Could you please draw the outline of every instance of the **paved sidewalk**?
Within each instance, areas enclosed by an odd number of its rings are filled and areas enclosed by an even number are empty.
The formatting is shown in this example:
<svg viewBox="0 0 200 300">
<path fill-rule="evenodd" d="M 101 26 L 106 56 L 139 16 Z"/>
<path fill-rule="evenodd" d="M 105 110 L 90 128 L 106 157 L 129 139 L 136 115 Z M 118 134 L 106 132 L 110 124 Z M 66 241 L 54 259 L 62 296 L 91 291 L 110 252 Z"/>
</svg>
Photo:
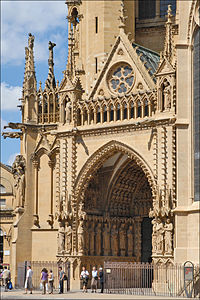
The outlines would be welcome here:
<svg viewBox="0 0 200 300">
<path fill-rule="evenodd" d="M 137 295 L 111 294 L 91 293 L 91 291 L 88 291 L 88 293 L 84 293 L 79 291 L 71 291 L 67 293 L 59 295 L 56 291 L 53 295 L 45 294 L 47 295 L 42 295 L 41 291 L 34 291 L 32 295 L 30 294 L 24 294 L 24 290 L 15 290 L 14 288 L 14 290 L 6 292 L 1 292 L 1 299 L 7 300 L 12 299 L 12 300 L 17 299 L 33 299 L 31 300 L 38 299 L 44 299 L 42 300 L 51 299 L 59 300 L 62 299 L 81 299 L 85 300 L 90 299 L 126 299 L 153 299 L 157 300 L 161 299 L 165 300 L 172 299 L 170 300 L 177 299 L 184 299 L 182 298 L 174 298 L 155 296 L 141 296 Z"/>
</svg>

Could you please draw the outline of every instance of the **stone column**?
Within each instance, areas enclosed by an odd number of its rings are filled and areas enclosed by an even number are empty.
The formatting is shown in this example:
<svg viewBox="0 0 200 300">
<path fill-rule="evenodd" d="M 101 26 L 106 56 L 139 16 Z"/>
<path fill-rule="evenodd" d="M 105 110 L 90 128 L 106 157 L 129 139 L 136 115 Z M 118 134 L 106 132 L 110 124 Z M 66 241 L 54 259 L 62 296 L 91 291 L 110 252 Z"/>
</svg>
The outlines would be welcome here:
<svg viewBox="0 0 200 300">
<path fill-rule="evenodd" d="M 136 257 L 136 261 L 139 262 L 141 259 L 141 229 L 142 217 L 136 217 L 134 218 L 135 222 L 135 227 L 134 225 L 135 231 L 135 237 L 134 242 L 135 246 L 134 253 Z"/>
<path fill-rule="evenodd" d="M 38 227 L 39 227 L 39 223 L 38 208 L 38 172 L 39 164 L 38 160 L 34 160 L 33 163 L 33 164 L 35 171 L 35 205 L 34 216 L 33 214 L 34 218 L 34 225 Z"/>
</svg>

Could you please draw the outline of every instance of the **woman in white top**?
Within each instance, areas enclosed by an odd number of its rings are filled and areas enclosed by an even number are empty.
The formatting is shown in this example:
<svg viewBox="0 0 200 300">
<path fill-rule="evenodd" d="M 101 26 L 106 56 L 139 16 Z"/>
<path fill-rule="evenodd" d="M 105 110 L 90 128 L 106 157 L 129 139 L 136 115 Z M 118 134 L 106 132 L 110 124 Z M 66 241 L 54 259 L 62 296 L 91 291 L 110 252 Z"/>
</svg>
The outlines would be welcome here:
<svg viewBox="0 0 200 300">
<path fill-rule="evenodd" d="M 89 273 L 83 265 L 81 275 L 80 274 L 80 279 L 83 280 L 83 292 L 87 292 L 87 286 L 89 277 Z"/>
<path fill-rule="evenodd" d="M 33 271 L 31 270 L 31 266 L 28 266 L 27 269 L 26 277 L 25 286 L 25 294 L 27 294 L 28 289 L 30 290 L 30 294 L 32 294 L 32 290 L 33 286 L 32 285 L 32 281 Z"/>
<path fill-rule="evenodd" d="M 53 272 L 51 269 L 48 275 L 48 279 L 50 287 L 50 291 L 49 294 L 53 294 L 53 289 L 54 277 Z"/>
<path fill-rule="evenodd" d="M 92 275 L 91 287 L 92 291 L 91 290 L 92 294 L 94 291 L 96 294 L 97 287 L 98 277 L 98 273 L 95 266 L 94 268 L 93 266 Z"/>
</svg>

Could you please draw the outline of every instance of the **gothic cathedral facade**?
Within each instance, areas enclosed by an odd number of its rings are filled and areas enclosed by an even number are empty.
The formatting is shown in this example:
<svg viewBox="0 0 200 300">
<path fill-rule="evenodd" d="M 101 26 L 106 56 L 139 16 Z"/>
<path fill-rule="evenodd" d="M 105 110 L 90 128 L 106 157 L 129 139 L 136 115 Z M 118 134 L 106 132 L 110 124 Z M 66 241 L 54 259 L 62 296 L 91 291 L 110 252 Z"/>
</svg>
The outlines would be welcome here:
<svg viewBox="0 0 200 300">
<path fill-rule="evenodd" d="M 199 263 L 199 130 L 199 2 L 195 0 L 182 1 L 178 0 L 92 1 L 66 0 L 66 9 L 68 24 L 68 60 L 61 83 L 55 81 L 53 49 L 56 45 L 49 41 L 49 73 L 44 87 L 37 83 L 34 62 L 34 36 L 29 34 L 28 45 L 25 49 L 25 70 L 21 103 L 22 123 L 9 123 L 10 128 L 19 130 L 4 133 L 4 137 L 21 138 L 21 154 L 17 156 L 12 168 L 15 184 L 15 202 L 11 240 L 11 266 L 14 276 L 17 276 L 17 263 L 27 260 L 34 261 L 70 261 L 72 286 L 77 288 L 81 265 L 102 265 L 104 261 L 149 262 L 166 264 L 181 263 L 187 260 Z"/>
</svg>

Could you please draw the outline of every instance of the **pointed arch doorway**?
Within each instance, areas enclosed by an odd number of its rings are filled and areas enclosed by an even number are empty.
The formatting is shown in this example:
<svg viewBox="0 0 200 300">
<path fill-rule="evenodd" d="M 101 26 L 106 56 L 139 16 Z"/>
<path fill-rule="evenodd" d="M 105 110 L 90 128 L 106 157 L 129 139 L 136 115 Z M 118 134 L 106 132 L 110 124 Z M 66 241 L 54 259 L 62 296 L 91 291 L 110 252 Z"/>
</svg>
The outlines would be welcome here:
<svg viewBox="0 0 200 300">
<path fill-rule="evenodd" d="M 125 152 L 115 149 L 103 159 L 101 159 L 101 163 L 88 174 L 88 179 L 81 196 L 82 200 L 79 206 L 79 211 L 84 212 L 84 248 L 80 247 L 78 234 L 77 237 L 78 253 L 83 256 L 88 257 L 93 261 L 101 263 L 106 260 L 113 261 L 133 261 L 138 262 L 142 261 L 147 262 L 151 261 L 152 226 L 149 217 L 149 212 L 152 208 L 153 202 L 152 188 L 149 183 L 149 178 L 145 173 L 139 160 L 135 159 Z"/>
</svg>

